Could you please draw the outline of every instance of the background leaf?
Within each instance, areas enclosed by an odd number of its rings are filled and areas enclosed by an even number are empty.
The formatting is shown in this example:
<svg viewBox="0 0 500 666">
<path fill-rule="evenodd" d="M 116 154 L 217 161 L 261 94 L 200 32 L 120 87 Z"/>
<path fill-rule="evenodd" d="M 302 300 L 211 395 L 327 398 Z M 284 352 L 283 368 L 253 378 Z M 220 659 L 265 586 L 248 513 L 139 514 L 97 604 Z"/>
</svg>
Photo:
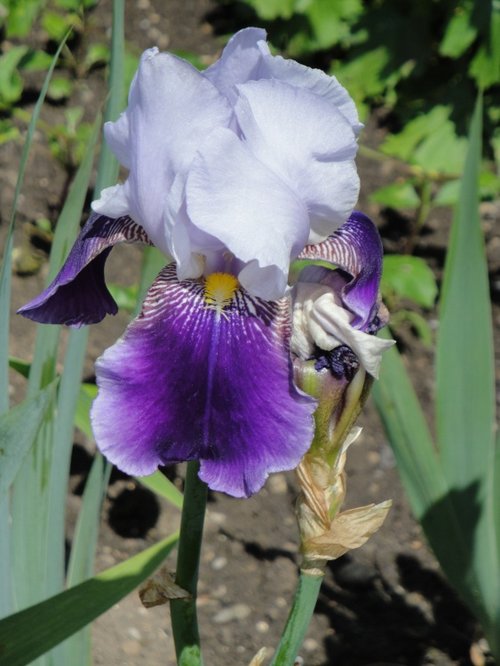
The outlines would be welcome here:
<svg viewBox="0 0 500 666">
<path fill-rule="evenodd" d="M 437 286 L 434 274 L 425 261 L 421 258 L 407 255 L 386 255 L 384 259 L 381 286 L 382 293 L 388 295 L 395 294 L 400 298 L 406 298 L 426 308 L 431 308 L 434 304 L 437 294 Z"/>
</svg>

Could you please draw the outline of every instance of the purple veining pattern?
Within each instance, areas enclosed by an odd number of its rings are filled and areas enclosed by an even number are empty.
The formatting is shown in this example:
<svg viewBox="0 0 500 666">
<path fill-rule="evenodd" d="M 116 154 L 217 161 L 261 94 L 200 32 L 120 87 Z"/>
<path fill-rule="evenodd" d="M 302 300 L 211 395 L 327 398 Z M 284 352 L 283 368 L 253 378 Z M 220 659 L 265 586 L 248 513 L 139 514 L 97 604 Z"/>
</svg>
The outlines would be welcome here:
<svg viewBox="0 0 500 666">
<path fill-rule="evenodd" d="M 343 302 L 356 316 L 352 323 L 353 327 L 363 330 L 368 328 L 377 312 L 378 306 L 378 293 L 382 269 L 383 246 L 378 231 L 372 221 L 362 213 L 354 211 L 344 225 L 321 243 L 306 246 L 300 255 L 298 259 L 321 260 L 333 263 L 353 277 L 343 288 L 342 296 Z"/>
<path fill-rule="evenodd" d="M 62 324 L 77 327 L 101 321 L 106 314 L 116 314 L 117 306 L 106 286 L 104 278 L 104 265 L 113 245 L 122 242 L 139 242 L 151 244 L 144 229 L 127 216 L 114 219 L 93 213 L 83 228 L 63 266 L 51 284 L 33 300 L 18 310 L 19 314 L 41 323 Z"/>
<path fill-rule="evenodd" d="M 121 469 L 137 476 L 153 472 L 158 465 L 193 459 L 200 459 L 200 476 L 211 488 L 238 497 L 249 496 L 260 489 L 269 473 L 295 468 L 309 446 L 313 435 L 313 414 L 316 403 L 293 385 L 289 341 L 288 301 L 269 302 L 249 297 L 242 289 L 237 290 L 231 305 L 221 312 L 205 304 L 203 282 L 198 280 L 177 281 L 173 263 L 162 271 L 148 293 L 141 315 L 129 326 L 124 336 L 97 361 L 98 396 L 92 410 L 92 422 L 97 443 L 104 454 Z"/>
</svg>

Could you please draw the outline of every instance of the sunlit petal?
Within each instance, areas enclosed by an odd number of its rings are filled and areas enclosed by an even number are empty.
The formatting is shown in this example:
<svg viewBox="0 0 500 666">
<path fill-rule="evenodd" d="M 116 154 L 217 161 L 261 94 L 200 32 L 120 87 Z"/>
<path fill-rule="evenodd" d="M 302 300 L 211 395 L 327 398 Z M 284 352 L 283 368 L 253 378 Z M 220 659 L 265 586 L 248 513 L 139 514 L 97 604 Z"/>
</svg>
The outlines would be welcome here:
<svg viewBox="0 0 500 666">
<path fill-rule="evenodd" d="M 92 411 L 92 423 L 99 447 L 109 459 L 126 472 L 142 475 L 152 472 L 158 465 L 193 459 L 201 460 L 200 476 L 212 488 L 238 497 L 247 496 L 259 490 L 269 473 L 294 468 L 309 446 L 312 436 L 312 416 L 315 402 L 296 389 L 291 378 L 291 363 L 288 349 L 289 327 L 287 302 L 272 303 L 250 298 L 230 275 L 215 277 L 221 288 L 209 288 L 204 280 L 177 281 L 175 268 L 172 264 L 160 274 L 147 296 L 142 313 L 129 327 L 123 337 L 97 361 L 97 378 L 99 392 Z"/>
</svg>

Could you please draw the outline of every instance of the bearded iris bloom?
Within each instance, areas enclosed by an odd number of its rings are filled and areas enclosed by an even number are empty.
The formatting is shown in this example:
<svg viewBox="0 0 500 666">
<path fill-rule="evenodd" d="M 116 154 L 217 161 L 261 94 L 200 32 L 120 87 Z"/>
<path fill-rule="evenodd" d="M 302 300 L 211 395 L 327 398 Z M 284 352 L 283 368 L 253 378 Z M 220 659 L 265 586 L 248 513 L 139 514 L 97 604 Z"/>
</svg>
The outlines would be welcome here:
<svg viewBox="0 0 500 666">
<path fill-rule="evenodd" d="M 95 364 L 99 392 L 90 414 L 97 444 L 110 461 L 129 474 L 145 475 L 166 464 L 195 459 L 200 460 L 200 477 L 211 488 L 240 498 L 259 491 L 269 473 L 295 468 L 312 442 L 316 401 L 296 387 L 293 378 L 293 358 L 334 358 L 336 347 L 348 347 L 374 375 L 382 343 L 372 336 L 380 324 L 378 296 L 381 256 L 380 240 L 372 223 L 360 213 L 351 213 L 360 188 L 354 162 L 360 125 L 354 104 L 343 87 L 331 76 L 270 54 L 263 30 L 251 28 L 236 33 L 216 63 L 202 73 L 180 58 L 151 49 L 144 53 L 130 90 L 128 108 L 116 122 L 105 124 L 105 139 L 129 174 L 125 182 L 103 191 L 59 274 L 43 293 L 19 310 L 21 314 L 38 322 L 79 326 L 97 322 L 118 309 L 103 280 L 105 260 L 114 245 L 125 241 L 156 245 L 170 260 L 150 288 L 140 314 Z M 290 264 L 298 258 L 328 261 L 335 269 L 304 270 L 293 290 L 288 283 Z M 292 313 L 295 306 L 297 325 L 292 337 Z M 338 356 L 338 372 L 344 372 L 345 360 Z"/>
</svg>

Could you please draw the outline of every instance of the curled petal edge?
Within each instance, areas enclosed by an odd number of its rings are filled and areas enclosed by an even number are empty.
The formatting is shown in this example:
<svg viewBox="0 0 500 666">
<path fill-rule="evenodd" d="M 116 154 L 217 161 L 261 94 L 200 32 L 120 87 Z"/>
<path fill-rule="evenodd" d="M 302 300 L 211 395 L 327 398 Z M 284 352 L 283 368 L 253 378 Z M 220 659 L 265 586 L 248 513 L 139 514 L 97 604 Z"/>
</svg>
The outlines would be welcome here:
<svg viewBox="0 0 500 666">
<path fill-rule="evenodd" d="M 381 308 L 378 296 L 382 268 L 383 246 L 377 229 L 372 220 L 362 213 L 355 211 L 342 226 L 324 241 L 320 243 L 306 246 L 297 259 L 320 260 L 333 264 L 351 276 L 342 291 L 342 299 L 344 303 L 355 316 L 351 324 L 357 329 L 366 330 L 371 326 L 378 315 L 386 313 L 385 309 Z M 381 316 L 371 332 L 383 326 L 386 323 Z"/>
<path fill-rule="evenodd" d="M 94 212 L 81 231 L 61 269 L 49 286 L 38 296 L 18 310 L 19 314 L 39 323 L 62 324 L 76 328 L 101 321 L 108 314 L 116 314 L 118 308 L 106 286 L 104 276 L 104 265 L 113 245 L 123 242 L 137 242 L 151 244 L 145 230 L 128 216 L 124 216 L 113 219 Z"/>
</svg>

